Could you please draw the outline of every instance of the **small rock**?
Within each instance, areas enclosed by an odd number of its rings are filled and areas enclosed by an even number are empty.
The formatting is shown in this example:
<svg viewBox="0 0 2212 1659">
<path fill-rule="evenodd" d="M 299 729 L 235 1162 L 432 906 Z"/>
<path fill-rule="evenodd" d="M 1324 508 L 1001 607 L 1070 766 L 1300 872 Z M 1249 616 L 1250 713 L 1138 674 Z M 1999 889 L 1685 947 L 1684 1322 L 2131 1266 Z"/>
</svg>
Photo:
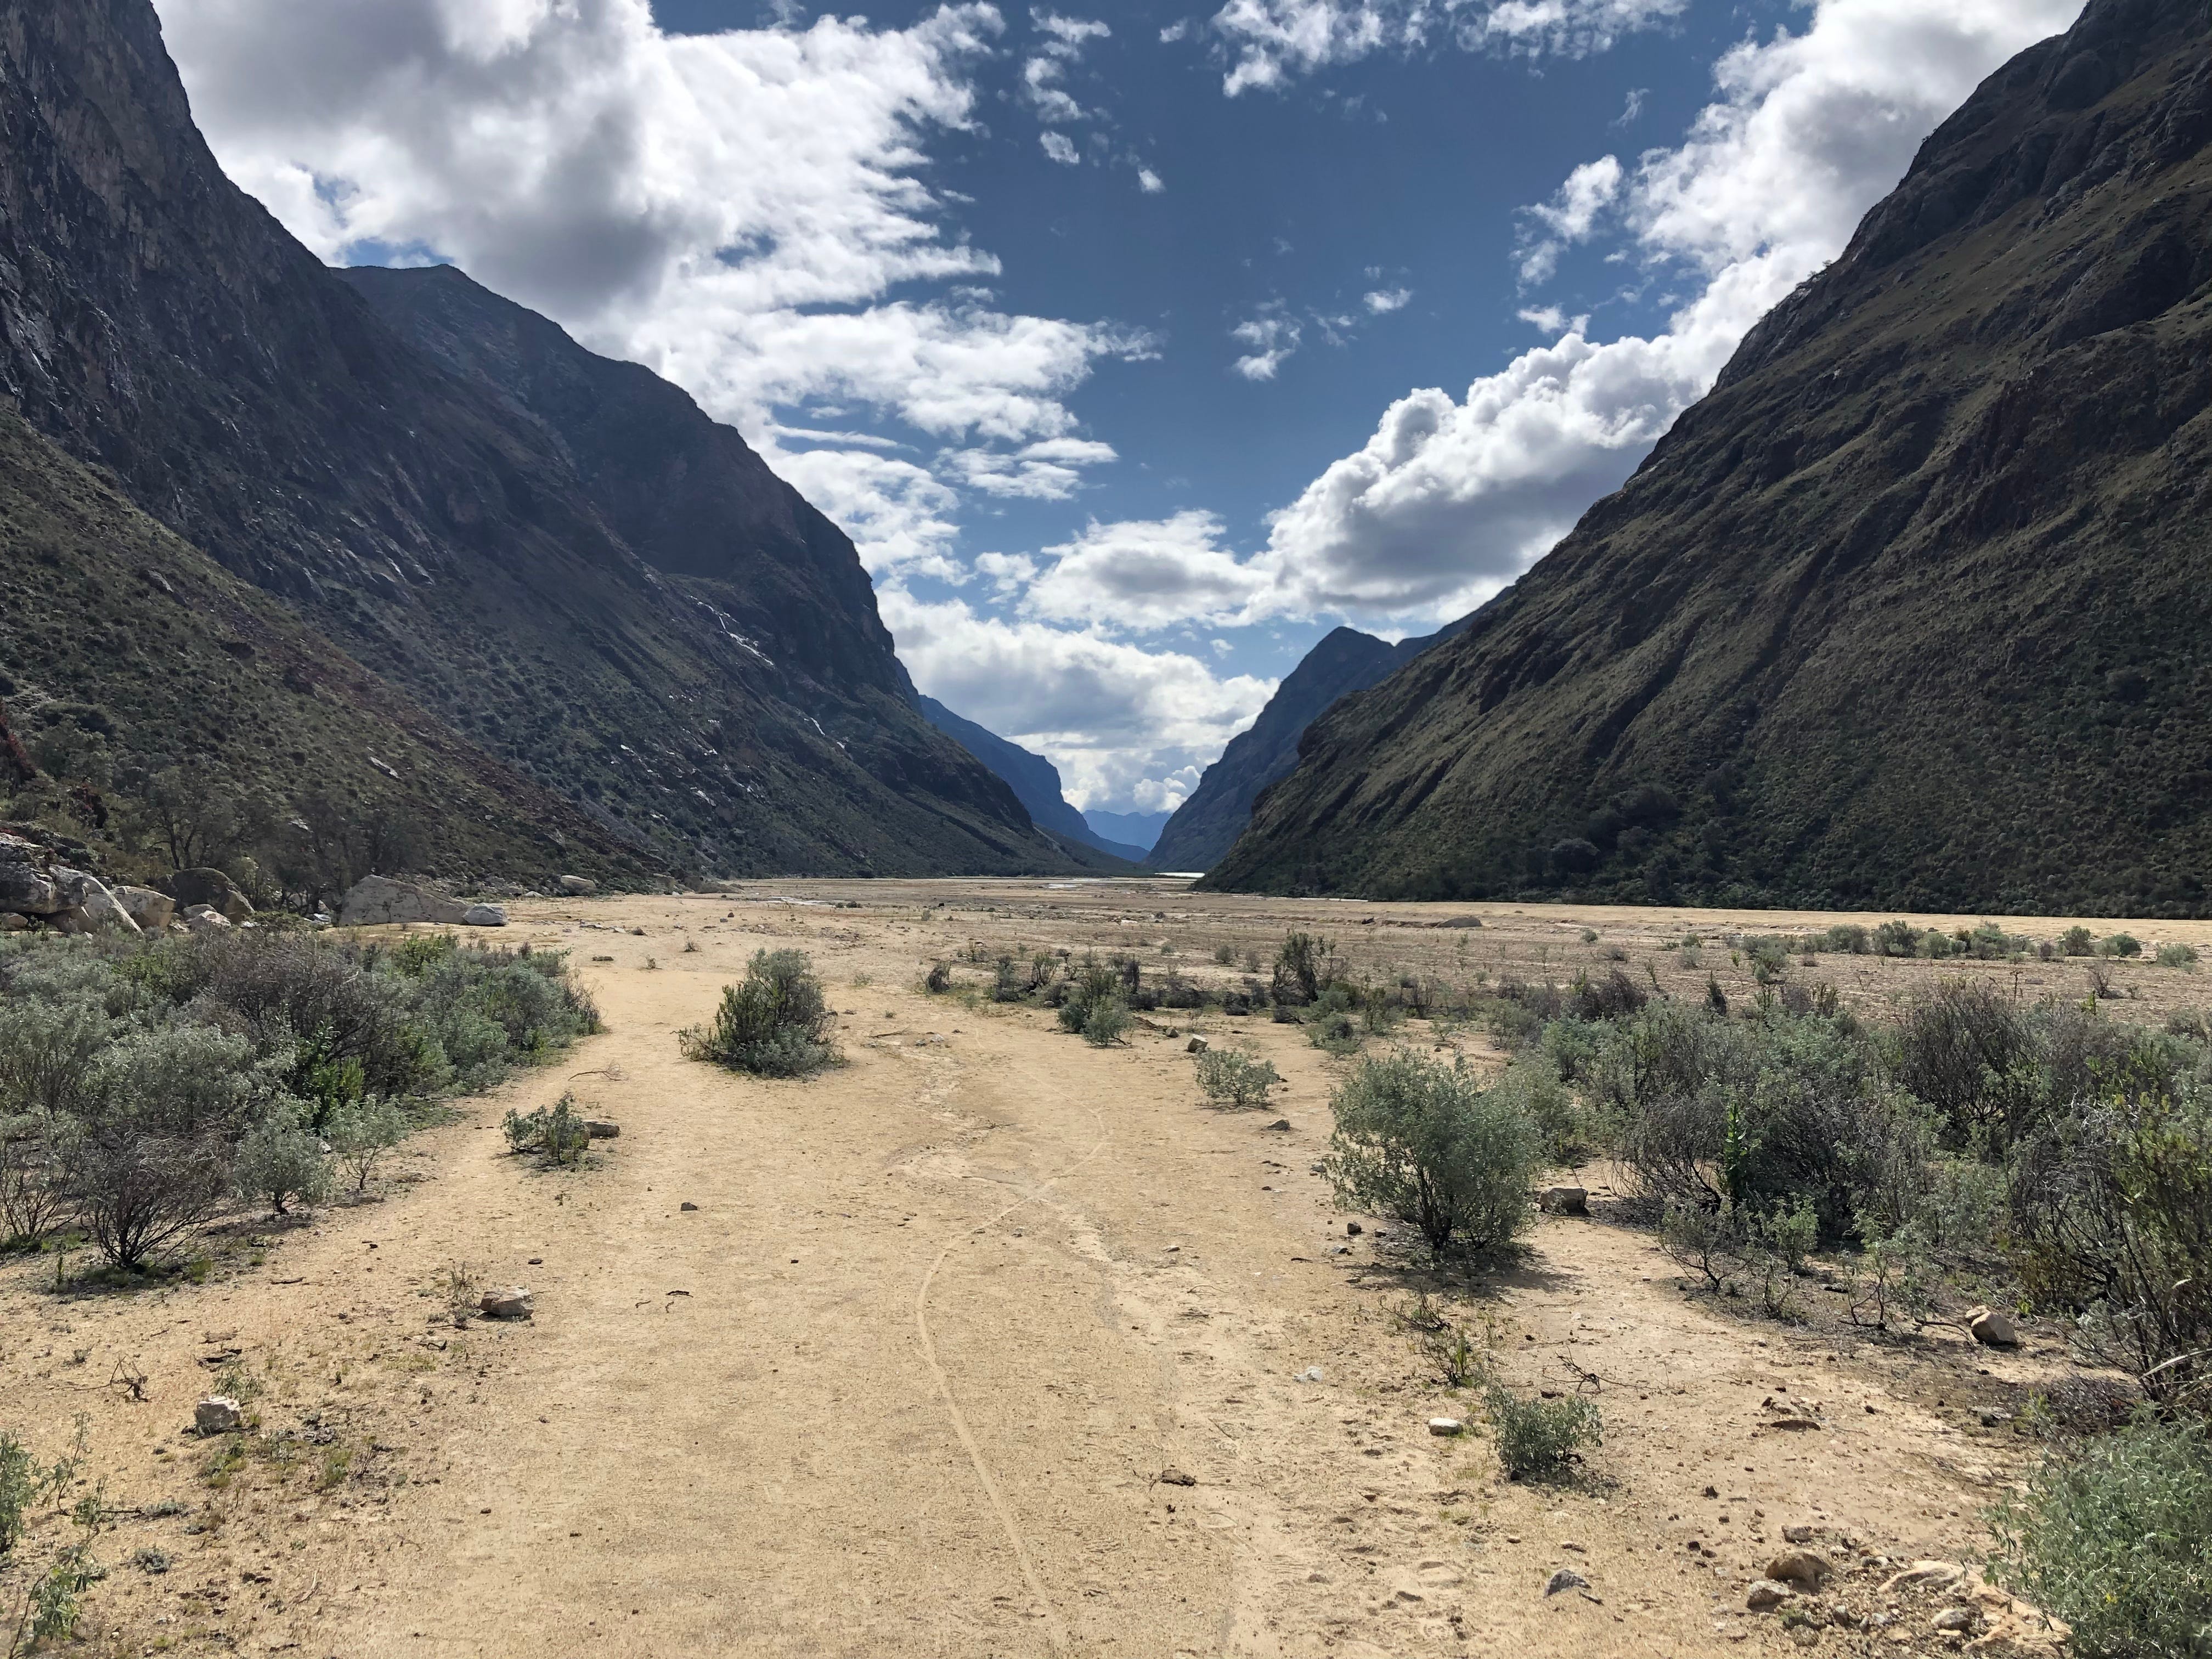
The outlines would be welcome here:
<svg viewBox="0 0 2212 1659">
<path fill-rule="evenodd" d="M 1587 1215 L 1587 1189 L 1579 1187 L 1560 1186 L 1545 1189 L 1539 1196 L 1540 1207 L 1545 1213 L 1581 1215 Z"/>
<path fill-rule="evenodd" d="M 1781 1530 L 1786 1542 L 1796 1544 L 1803 1544 L 1811 1542 L 1816 1532 L 1815 1527 L 1809 1524 L 1785 1524 Z"/>
<path fill-rule="evenodd" d="M 1277 1119 L 1266 1126 L 1267 1130 L 1279 1132 L 1289 1132 L 1293 1128 L 1291 1121 L 1286 1119 Z"/>
<path fill-rule="evenodd" d="M 1553 1573 L 1546 1582 L 1544 1593 L 1547 1597 L 1571 1589 L 1587 1589 L 1590 1587 L 1587 1579 L 1571 1569 L 1561 1568 Z"/>
<path fill-rule="evenodd" d="M 1190 1038 L 1186 1045 L 1186 1052 L 1194 1055 L 1207 1053 L 1210 1046 L 1203 1037 L 1194 1036 Z"/>
<path fill-rule="evenodd" d="M 1753 1583 L 1747 1595 L 1746 1605 L 1748 1610 L 1755 1612 L 1769 1611 L 1791 1599 L 1796 1593 L 1790 1585 L 1768 1579 L 1760 1579 Z"/>
<path fill-rule="evenodd" d="M 505 909 L 500 906 L 480 903 L 470 906 L 465 910 L 460 919 L 462 925 L 475 927 L 505 927 L 507 920 Z"/>
<path fill-rule="evenodd" d="M 0 933 L 6 933 L 28 930 L 33 925 L 28 917 L 11 911 L 0 912 Z"/>
<path fill-rule="evenodd" d="M 1802 1589 L 1816 1591 L 1834 1571 L 1833 1565 L 1824 1556 L 1808 1550 L 1798 1549 L 1785 1552 L 1777 1556 L 1766 1565 L 1765 1577 L 1769 1579 L 1791 1584 Z"/>
<path fill-rule="evenodd" d="M 1982 1426 L 1995 1428 L 2012 1420 L 2012 1413 L 2001 1408 L 1985 1407 L 1978 1411 L 1978 1421 Z"/>
<path fill-rule="evenodd" d="M 515 1286 L 484 1291 L 479 1301 L 479 1310 L 487 1318 L 506 1320 L 529 1320 L 534 1313 L 531 1291 L 524 1287 Z"/>
<path fill-rule="evenodd" d="M 183 924 L 189 931 L 197 933 L 218 933 L 229 930 L 232 924 L 216 910 L 204 904 L 196 904 L 187 908 L 184 913 Z"/>
<path fill-rule="evenodd" d="M 1198 1483 L 1194 1477 L 1174 1467 L 1163 1469 L 1158 1478 L 1158 1483 L 1184 1487 L 1194 1487 Z"/>
<path fill-rule="evenodd" d="M 235 1432 L 241 1425 L 241 1407 L 237 1400 L 230 1396 L 215 1395 L 203 1399 L 196 1404 L 194 1410 L 194 1429 L 204 1437 Z"/>
<path fill-rule="evenodd" d="M 2001 1348 L 2012 1348 L 2019 1346 L 2019 1338 L 2016 1328 L 2009 1317 L 2002 1312 L 1985 1307 L 1979 1307 L 1968 1311 L 1967 1328 L 1975 1340 L 1984 1346 Z"/>
<path fill-rule="evenodd" d="M 619 1126 L 611 1121 L 596 1120 L 586 1120 L 585 1126 L 588 1138 L 594 1139 L 619 1138 L 621 1132 Z"/>
<path fill-rule="evenodd" d="M 1433 1437 L 1456 1437 L 1463 1432 L 1464 1425 L 1461 1419 L 1449 1417 L 1437 1417 L 1428 1420 L 1429 1431 Z"/>
<path fill-rule="evenodd" d="M 1937 1613 L 1930 1620 L 1930 1628 L 1940 1632 L 1960 1632 L 1973 1630 L 1978 1621 L 1978 1616 L 1974 1609 L 1966 1607 L 1954 1607 Z"/>
<path fill-rule="evenodd" d="M 564 893 L 574 896 L 586 896 L 597 892 L 597 884 L 591 879 L 574 875 L 562 875 L 558 879 L 558 884 Z"/>
<path fill-rule="evenodd" d="M 682 1202 L 679 1206 L 679 1211 L 686 1212 L 696 1212 L 700 1208 L 696 1203 L 687 1200 Z"/>
<path fill-rule="evenodd" d="M 1324 1380 L 1323 1369 L 1318 1365 L 1314 1365 L 1301 1372 L 1297 1374 L 1293 1380 L 1304 1382 L 1319 1382 Z"/>
<path fill-rule="evenodd" d="M 1346 1235 L 1352 1237 L 1360 1237 L 1364 1231 L 1361 1224 L 1357 1221 L 1348 1221 L 1346 1224 Z"/>
</svg>

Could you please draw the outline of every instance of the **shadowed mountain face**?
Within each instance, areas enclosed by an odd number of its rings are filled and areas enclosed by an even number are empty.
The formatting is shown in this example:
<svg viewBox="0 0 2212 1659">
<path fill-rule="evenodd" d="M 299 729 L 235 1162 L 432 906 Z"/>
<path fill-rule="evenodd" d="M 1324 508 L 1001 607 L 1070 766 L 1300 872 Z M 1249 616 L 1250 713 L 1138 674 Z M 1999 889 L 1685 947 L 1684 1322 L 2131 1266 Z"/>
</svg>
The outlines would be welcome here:
<svg viewBox="0 0 2212 1659">
<path fill-rule="evenodd" d="M 1713 393 L 1683 416 L 1634 478 L 1456 638 L 1319 720 L 1211 884 L 1227 888 L 1463 897 L 1521 894 L 1910 909 L 2206 915 L 2212 854 L 2212 586 L 2205 581 L 2212 497 L 2212 72 L 2202 0 L 2094 0 L 2076 27 L 2000 70 L 1928 141 L 1899 190 L 1869 216 L 1844 255 L 1777 309 L 1747 340 Z"/>
<path fill-rule="evenodd" d="M 1234 738 L 1202 776 L 1198 787 L 1168 821 L 1145 861 L 1155 870 L 1206 871 L 1224 858 L 1249 820 L 1253 802 L 1261 792 L 1297 765 L 1299 740 L 1309 725 L 1342 696 L 1374 685 L 1464 624 L 1395 645 L 1359 630 L 1338 627 L 1315 646 L 1279 685 L 1251 727 Z"/>
<path fill-rule="evenodd" d="M 1065 799 L 1057 768 L 1045 757 L 1021 747 L 960 715 L 933 698 L 919 696 L 918 704 L 926 720 L 981 760 L 1008 784 L 1040 830 L 1057 840 L 1073 858 L 1123 872 L 1141 856 L 1142 848 L 1117 843 L 1091 830 L 1083 814 Z"/>
<path fill-rule="evenodd" d="M 454 726 L 657 861 L 721 873 L 1006 872 L 1067 868 L 1000 779 L 921 720 L 849 543 L 681 394 L 640 369 L 590 357 L 543 320 L 496 301 L 455 274 L 422 273 L 362 292 L 320 264 L 222 175 L 195 130 L 149 0 L 0 0 L 0 389 L 63 451 L 110 469 L 133 501 L 237 574 L 288 601 L 316 629 Z"/>
</svg>

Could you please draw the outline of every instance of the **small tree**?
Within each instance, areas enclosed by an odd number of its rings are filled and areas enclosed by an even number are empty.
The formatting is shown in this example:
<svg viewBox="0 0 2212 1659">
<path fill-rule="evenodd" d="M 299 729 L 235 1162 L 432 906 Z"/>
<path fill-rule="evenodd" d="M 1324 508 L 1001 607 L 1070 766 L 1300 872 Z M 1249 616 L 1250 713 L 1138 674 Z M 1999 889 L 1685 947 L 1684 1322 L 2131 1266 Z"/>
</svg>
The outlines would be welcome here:
<svg viewBox="0 0 2212 1659">
<path fill-rule="evenodd" d="M 276 1215 L 287 1214 L 293 1201 L 309 1206 L 326 1197 L 332 1183 L 332 1171 L 318 1135 L 299 1123 L 291 1114 L 280 1111 L 264 1119 L 242 1137 L 234 1156 L 232 1177 L 240 1196 L 266 1200 Z"/>
<path fill-rule="evenodd" d="M 722 1002 L 711 1025 L 683 1032 L 678 1038 L 688 1058 L 705 1060 L 761 1076 L 801 1078 L 844 1062 L 828 1035 L 833 1018 L 810 959 L 804 952 L 787 951 L 756 952 L 743 982 L 725 988 Z"/>
<path fill-rule="evenodd" d="M 1437 1259 L 1455 1248 L 1479 1253 L 1504 1246 L 1526 1224 L 1533 1207 L 1529 1188 L 1543 1157 L 1540 1135 L 1516 1098 L 1505 1091 L 1485 1091 L 1461 1059 L 1447 1066 L 1402 1050 L 1382 1059 L 1362 1060 L 1331 1099 L 1336 1125 L 1325 1168 L 1341 1205 L 1385 1212 L 1419 1229 Z"/>
<path fill-rule="evenodd" d="M 1271 998 L 1279 1005 L 1304 1007 L 1316 1001 L 1334 976 L 1334 946 L 1328 939 L 1300 931 L 1288 933 L 1276 958 L 1271 986 Z"/>
<path fill-rule="evenodd" d="M 334 1110 L 325 1123 L 325 1136 L 357 1195 L 364 1194 L 379 1163 L 408 1133 L 407 1115 L 395 1103 L 381 1097 L 367 1099 Z"/>
</svg>

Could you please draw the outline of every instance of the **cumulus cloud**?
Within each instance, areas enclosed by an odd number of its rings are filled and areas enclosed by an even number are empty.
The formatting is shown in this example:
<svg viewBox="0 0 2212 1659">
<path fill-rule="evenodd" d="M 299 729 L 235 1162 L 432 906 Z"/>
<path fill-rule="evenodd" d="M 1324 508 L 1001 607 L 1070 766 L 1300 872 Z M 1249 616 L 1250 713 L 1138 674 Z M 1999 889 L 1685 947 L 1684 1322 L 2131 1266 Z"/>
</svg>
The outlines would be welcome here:
<svg viewBox="0 0 2212 1659">
<path fill-rule="evenodd" d="M 1173 809 L 1231 737 L 1251 722 L 1273 691 L 1276 682 L 1249 676 L 1221 677 L 1200 658 L 1177 652 L 1149 650 L 1090 633 L 980 614 L 962 599 L 925 600 L 895 585 L 881 594 L 884 616 L 920 689 L 988 728 L 1050 757 L 1062 772 L 1066 794 L 1079 807 L 1115 801 L 1147 810 Z"/>
<path fill-rule="evenodd" d="M 1412 290 L 1407 287 L 1395 289 L 1370 291 L 1364 295 L 1363 302 L 1368 313 L 1372 315 L 1388 314 L 1403 307 L 1412 298 Z"/>
<path fill-rule="evenodd" d="M 1076 146 L 1065 134 L 1054 131 L 1046 131 L 1040 135 L 1040 143 L 1048 158 L 1059 164 L 1071 167 L 1079 165 L 1080 156 Z"/>
<path fill-rule="evenodd" d="M 1252 349 L 1232 363 L 1233 371 L 1249 380 L 1260 381 L 1274 380 L 1281 364 L 1297 350 L 1303 334 L 1302 325 L 1278 306 L 1271 306 L 1257 316 L 1236 325 L 1231 331 L 1231 337 Z"/>
<path fill-rule="evenodd" d="M 1576 167 L 1548 203 L 1523 210 L 1519 268 L 1522 283 L 1531 285 L 1548 281 L 1556 271 L 1559 257 L 1566 247 L 1588 240 L 1595 230 L 1600 215 L 1616 201 L 1625 173 L 1618 158 L 1610 155 Z"/>
<path fill-rule="evenodd" d="M 939 459 L 942 468 L 969 486 L 994 496 L 1049 500 L 1067 500 L 1085 485 L 1084 469 L 1115 461 L 1118 457 L 1111 446 L 1101 441 L 1070 437 L 1041 441 L 1012 452 L 986 449 L 947 450 Z"/>
<path fill-rule="evenodd" d="M 1166 187 L 1160 175 L 1147 166 L 1138 168 L 1138 179 L 1141 191 L 1148 194 L 1155 194 L 1164 192 Z"/>
<path fill-rule="evenodd" d="M 1534 218 L 1565 237 L 1607 202 L 1622 216 L 1634 258 L 1691 278 L 1696 292 L 1655 336 L 1593 342 L 1579 319 L 1555 343 L 1528 352 L 1455 399 L 1440 389 L 1415 390 L 1390 406 L 1366 445 L 1329 467 L 1272 522 L 1268 547 L 1255 562 L 1275 574 L 1278 603 L 1364 615 L 1432 617 L 1462 613 L 1510 580 L 1561 537 L 1592 501 L 1621 483 L 1680 411 L 1705 393 L 1753 321 L 1840 251 L 1860 218 L 1901 176 L 1920 140 L 1990 72 L 2018 51 L 2071 23 L 2082 0 L 1819 0 L 1808 26 L 1735 47 L 1716 66 L 1717 94 L 1679 148 L 1653 152 L 1607 190 L 1589 167 Z M 1522 312 L 1540 324 L 1566 320 L 1552 307 Z"/>
<path fill-rule="evenodd" d="M 1149 632 L 1197 619 L 1216 624 L 1243 620 L 1261 598 L 1268 580 L 1265 574 L 1241 562 L 1221 542 L 1224 526 L 1212 513 L 1189 509 L 1159 520 L 1091 521 L 1073 541 L 1042 550 L 1053 562 L 1027 588 L 1023 608 L 1035 617 L 1097 625 L 1120 632 Z"/>
<path fill-rule="evenodd" d="M 1414 52 L 1437 43 L 1470 51 L 1492 50 L 1579 56 L 1608 50 L 1621 35 L 1678 15 L 1687 0 L 1229 0 L 1209 24 L 1230 63 L 1223 88 L 1227 95 L 1279 86 L 1288 78 L 1388 51 Z"/>
</svg>

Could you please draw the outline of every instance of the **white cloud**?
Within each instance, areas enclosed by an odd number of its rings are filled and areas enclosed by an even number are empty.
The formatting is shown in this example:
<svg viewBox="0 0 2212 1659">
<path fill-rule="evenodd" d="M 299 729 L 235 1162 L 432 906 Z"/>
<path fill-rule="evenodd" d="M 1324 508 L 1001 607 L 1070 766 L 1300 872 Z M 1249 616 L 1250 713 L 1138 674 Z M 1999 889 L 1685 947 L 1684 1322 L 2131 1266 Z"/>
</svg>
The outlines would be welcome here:
<svg viewBox="0 0 2212 1659">
<path fill-rule="evenodd" d="M 1617 157 L 1609 155 L 1575 168 L 1547 204 L 1523 210 L 1519 267 L 1522 283 L 1528 286 L 1548 281 L 1555 272 L 1560 255 L 1566 247 L 1589 239 L 1602 212 L 1614 204 L 1620 191 L 1625 171 Z"/>
<path fill-rule="evenodd" d="M 1231 331 L 1231 337 L 1253 349 L 1249 353 L 1235 360 L 1232 371 L 1251 381 L 1273 380 L 1282 363 L 1297 351 L 1302 338 L 1303 328 L 1278 305 L 1270 305 L 1261 314 L 1236 325 Z"/>
<path fill-rule="evenodd" d="M 902 30 L 826 16 L 808 26 L 677 37 L 655 27 L 647 0 L 157 0 L 197 114 L 227 170 L 324 258 L 378 257 L 392 247 L 434 250 L 495 289 L 558 319 L 594 349 L 642 362 L 684 386 L 714 412 L 763 441 L 775 462 L 775 410 L 823 398 L 848 402 L 970 444 L 1020 444 L 1067 434 L 1074 424 L 1062 401 L 1100 357 L 1145 349 L 1142 336 L 1108 326 L 1008 313 L 977 293 L 889 298 L 894 289 L 992 277 L 998 259 L 944 230 L 940 200 L 921 180 L 930 136 L 970 125 L 973 70 L 993 52 L 1003 20 L 989 4 L 946 4 Z M 878 550 L 937 545 L 945 506 L 910 483 L 885 497 L 871 485 L 866 540 Z M 1054 51 L 1073 51 L 1105 26 L 1054 17 L 1038 21 Z M 930 503 L 897 532 L 882 514 L 899 501 Z M 818 449 L 802 457 L 809 478 L 831 471 Z M 881 477 L 855 462 L 850 478 Z"/>
<path fill-rule="evenodd" d="M 1070 18 L 1047 12 L 1032 11 L 1032 20 L 1043 40 L 1038 51 L 1024 63 L 1022 71 L 1023 95 L 1044 121 L 1070 125 L 1088 118 L 1090 113 L 1063 86 L 1066 70 L 1077 61 L 1090 41 L 1111 36 L 1110 27 L 1103 21 Z M 1048 143 L 1046 150 L 1056 161 L 1063 159 Z"/>
<path fill-rule="evenodd" d="M 1073 541 L 1042 550 L 1054 562 L 1028 586 L 1022 606 L 1029 615 L 1122 632 L 1148 632 L 1194 620 L 1217 625 L 1241 621 L 1263 597 L 1268 579 L 1221 546 L 1222 522 L 1211 513 L 1189 509 L 1160 520 L 1091 521 Z"/>
<path fill-rule="evenodd" d="M 1149 194 L 1164 192 L 1166 187 L 1160 175 L 1149 167 L 1140 167 L 1138 171 L 1138 178 L 1141 191 Z"/>
<path fill-rule="evenodd" d="M 1159 30 L 1158 38 L 1161 44 L 1172 44 L 1181 41 L 1190 34 L 1193 26 L 1189 19 L 1182 19 Z"/>
<path fill-rule="evenodd" d="M 1458 401 L 1439 389 L 1416 390 L 1391 405 L 1363 448 L 1332 465 L 1272 522 L 1269 546 L 1253 563 L 1275 574 L 1275 604 L 1372 617 L 1458 615 L 1493 592 L 1549 548 L 1596 498 L 1619 486 L 1680 411 L 1707 390 L 1753 322 L 1840 251 L 1860 218 L 1901 176 L 1920 140 L 1989 73 L 2020 50 L 2073 21 L 2082 0 L 1819 0 L 1807 27 L 1735 48 L 1716 67 L 1717 95 L 1680 148 L 1648 153 L 1614 199 L 1642 260 L 1693 275 L 1698 289 L 1655 337 L 1591 342 L 1576 319 L 1564 337 L 1475 382 Z M 1537 216 L 1565 233 L 1578 224 L 1576 200 L 1557 198 Z M 1522 313 L 1540 324 L 1565 321 L 1553 307 Z"/>
<path fill-rule="evenodd" d="M 1065 792 L 1078 806 L 1117 802 L 1155 811 L 1176 805 L 1229 738 L 1251 722 L 1274 689 L 1275 682 L 1248 676 L 1219 677 L 1195 655 L 1158 651 L 1030 621 L 1011 621 L 980 615 L 962 600 L 927 601 L 893 585 L 881 593 L 884 617 L 918 686 L 965 716 L 1052 759 L 1062 773 Z"/>
<path fill-rule="evenodd" d="M 1412 289 L 1403 287 L 1395 289 L 1370 291 L 1364 295 L 1363 302 L 1367 311 L 1373 315 L 1387 314 L 1402 308 L 1412 298 Z"/>
<path fill-rule="evenodd" d="M 1064 134 L 1053 131 L 1046 131 L 1040 135 L 1040 143 L 1048 158 L 1059 164 L 1071 167 L 1079 165 L 1079 154 L 1073 142 Z"/>
<path fill-rule="evenodd" d="M 1049 500 L 1066 500 L 1085 485 L 1083 468 L 1110 463 L 1119 458 L 1110 444 L 1077 438 L 1059 438 L 1030 444 L 1015 452 L 983 449 L 948 450 L 940 456 L 941 467 L 970 487 L 995 496 Z"/>
<path fill-rule="evenodd" d="M 1609 50 L 1621 34 L 1671 18 L 1682 10 L 1687 0 L 1230 0 L 1210 22 L 1231 61 L 1223 88 L 1231 97 L 1252 88 L 1275 88 L 1290 76 L 1357 60 L 1380 51 L 1415 52 L 1440 42 L 1471 51 L 1492 50 L 1579 56 Z"/>
</svg>

